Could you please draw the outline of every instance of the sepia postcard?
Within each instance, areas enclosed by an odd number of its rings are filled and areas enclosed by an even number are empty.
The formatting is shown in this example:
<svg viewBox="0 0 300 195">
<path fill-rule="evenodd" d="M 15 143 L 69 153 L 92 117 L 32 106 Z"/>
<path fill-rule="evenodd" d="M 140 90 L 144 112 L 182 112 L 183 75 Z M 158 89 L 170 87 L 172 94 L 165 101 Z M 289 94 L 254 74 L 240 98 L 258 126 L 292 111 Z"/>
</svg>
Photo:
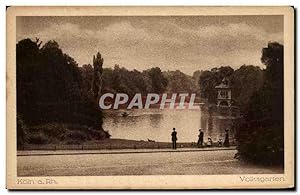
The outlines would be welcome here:
<svg viewBox="0 0 300 195">
<path fill-rule="evenodd" d="M 206 189 L 295 189 L 295 182 L 295 118 L 294 27 L 294 8 L 290 6 L 264 7 L 179 7 L 140 7 L 136 6 L 110 7 L 12 7 L 7 8 L 7 177 L 7 189 Z"/>
</svg>

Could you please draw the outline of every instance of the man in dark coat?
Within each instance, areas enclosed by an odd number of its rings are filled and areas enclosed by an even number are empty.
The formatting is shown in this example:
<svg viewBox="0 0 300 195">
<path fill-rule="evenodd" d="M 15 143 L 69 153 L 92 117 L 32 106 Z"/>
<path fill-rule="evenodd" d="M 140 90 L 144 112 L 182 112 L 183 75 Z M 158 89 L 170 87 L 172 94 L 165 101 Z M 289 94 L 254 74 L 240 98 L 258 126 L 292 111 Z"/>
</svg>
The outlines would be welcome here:
<svg viewBox="0 0 300 195">
<path fill-rule="evenodd" d="M 202 147 L 203 146 L 204 134 L 203 130 L 201 129 L 199 129 L 200 133 L 198 136 L 198 140 L 197 145 Z"/>
<path fill-rule="evenodd" d="M 173 128 L 173 132 L 171 133 L 172 141 L 172 148 L 175 149 L 176 149 L 177 134 L 176 130 L 174 129 L 176 128 Z"/>
<path fill-rule="evenodd" d="M 229 147 L 230 146 L 229 141 L 229 130 L 227 129 L 225 129 L 225 136 L 224 145 L 225 147 Z"/>
</svg>

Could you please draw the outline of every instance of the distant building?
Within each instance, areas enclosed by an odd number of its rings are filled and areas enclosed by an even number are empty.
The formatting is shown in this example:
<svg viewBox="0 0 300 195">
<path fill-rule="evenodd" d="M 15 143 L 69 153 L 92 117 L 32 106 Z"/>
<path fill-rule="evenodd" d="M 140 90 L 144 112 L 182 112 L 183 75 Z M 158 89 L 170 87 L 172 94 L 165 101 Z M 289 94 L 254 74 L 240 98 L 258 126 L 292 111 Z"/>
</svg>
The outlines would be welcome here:
<svg viewBox="0 0 300 195">
<path fill-rule="evenodd" d="M 232 100 L 231 93 L 231 89 L 228 83 L 227 79 L 223 78 L 221 84 L 215 87 L 217 91 L 217 106 L 231 106 Z"/>
</svg>

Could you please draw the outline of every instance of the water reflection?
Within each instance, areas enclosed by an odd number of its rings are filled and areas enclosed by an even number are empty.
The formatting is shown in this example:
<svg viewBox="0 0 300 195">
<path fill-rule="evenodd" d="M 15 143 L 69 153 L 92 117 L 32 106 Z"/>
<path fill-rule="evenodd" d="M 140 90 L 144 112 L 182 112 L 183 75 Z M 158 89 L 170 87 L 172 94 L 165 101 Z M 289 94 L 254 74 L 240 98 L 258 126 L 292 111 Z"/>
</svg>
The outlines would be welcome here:
<svg viewBox="0 0 300 195">
<path fill-rule="evenodd" d="M 201 111 L 201 127 L 204 131 L 206 135 L 205 134 L 205 138 L 211 137 L 214 142 L 218 141 L 220 139 L 224 140 L 225 138 L 225 129 L 229 129 L 229 137 L 231 141 L 235 141 L 235 134 L 236 132 L 235 125 L 238 121 L 239 116 L 238 118 L 239 113 L 238 108 L 230 107 L 214 107 L 206 109 L 205 109 Z"/>
<path fill-rule="evenodd" d="M 111 110 L 105 111 L 104 129 L 109 131 L 113 138 L 139 140 L 145 140 L 149 139 L 157 141 L 168 142 L 172 141 L 170 135 L 173 127 L 175 127 L 178 133 L 178 142 L 197 142 L 200 127 L 204 130 L 204 140 L 206 140 L 209 135 L 213 141 L 217 141 L 221 137 L 224 141 L 225 133 L 225 128 L 230 129 L 230 138 L 234 139 L 234 126 L 233 126 L 235 118 L 220 115 L 219 111 L 213 110 L 170 110 L 166 109 L 162 110 L 158 109 L 126 110 Z M 126 111 L 129 115 L 125 117 L 121 115 Z"/>
<path fill-rule="evenodd" d="M 162 122 L 163 118 L 163 114 L 158 114 L 159 113 L 155 114 L 150 114 L 149 116 L 150 124 L 152 128 L 159 128 L 160 126 L 159 124 Z"/>
</svg>

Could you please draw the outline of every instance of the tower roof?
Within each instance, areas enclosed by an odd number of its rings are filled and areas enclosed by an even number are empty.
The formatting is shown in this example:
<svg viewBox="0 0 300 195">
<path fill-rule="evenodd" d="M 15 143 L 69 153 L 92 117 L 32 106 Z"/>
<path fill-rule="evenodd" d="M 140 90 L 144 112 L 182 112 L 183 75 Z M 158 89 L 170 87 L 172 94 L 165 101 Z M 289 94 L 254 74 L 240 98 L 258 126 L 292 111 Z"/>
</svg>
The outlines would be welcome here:
<svg viewBox="0 0 300 195">
<path fill-rule="evenodd" d="M 230 86 L 223 83 L 222 83 L 218 85 L 214 88 L 221 89 L 230 89 Z"/>
<path fill-rule="evenodd" d="M 218 85 L 214 88 L 221 89 L 229 89 L 230 88 L 228 84 L 228 82 L 226 78 L 223 78 L 222 82 L 220 82 L 222 83 Z"/>
</svg>

